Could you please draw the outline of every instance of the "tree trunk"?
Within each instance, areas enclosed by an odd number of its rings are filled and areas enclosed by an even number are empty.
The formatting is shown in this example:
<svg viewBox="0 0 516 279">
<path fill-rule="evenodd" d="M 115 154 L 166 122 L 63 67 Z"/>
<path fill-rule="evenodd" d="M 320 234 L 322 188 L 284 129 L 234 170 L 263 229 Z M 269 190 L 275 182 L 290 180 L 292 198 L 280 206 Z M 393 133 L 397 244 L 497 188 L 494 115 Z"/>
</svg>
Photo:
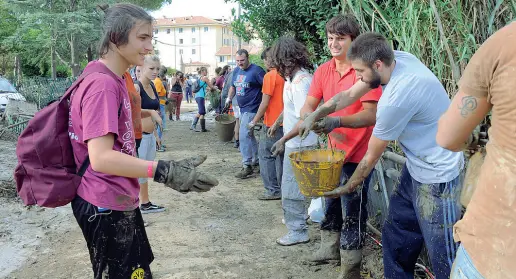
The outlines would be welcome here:
<svg viewBox="0 0 516 279">
<path fill-rule="evenodd" d="M 93 53 L 91 45 L 90 45 L 87 50 L 87 61 L 90 62 L 93 60 Z"/>
<path fill-rule="evenodd" d="M 17 83 L 17 87 L 19 87 L 21 82 L 21 73 L 22 75 L 21 66 L 21 59 L 19 55 L 16 55 L 15 58 L 14 73 L 15 79 Z"/>
<path fill-rule="evenodd" d="M 6 60 L 6 55 L 2 55 L 2 61 L 1 66 L 0 75 L 6 75 L 6 67 L 7 69 Z"/>
<path fill-rule="evenodd" d="M 53 44 L 51 47 L 51 77 L 54 81 L 57 77 L 56 60 L 55 47 Z"/>
<path fill-rule="evenodd" d="M 77 55 L 76 48 L 76 39 L 74 34 L 71 34 L 70 39 L 70 43 L 71 61 L 72 76 L 76 77 L 79 75 L 80 67 Z"/>
</svg>

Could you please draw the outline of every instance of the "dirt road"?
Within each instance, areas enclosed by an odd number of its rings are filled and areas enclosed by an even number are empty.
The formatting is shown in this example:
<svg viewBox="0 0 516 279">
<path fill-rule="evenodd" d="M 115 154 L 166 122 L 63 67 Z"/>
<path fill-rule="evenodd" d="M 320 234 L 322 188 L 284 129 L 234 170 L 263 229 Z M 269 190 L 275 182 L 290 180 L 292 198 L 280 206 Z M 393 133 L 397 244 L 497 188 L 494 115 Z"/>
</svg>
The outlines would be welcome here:
<svg viewBox="0 0 516 279">
<path fill-rule="evenodd" d="M 264 191 L 260 177 L 244 180 L 236 180 L 233 175 L 240 169 L 240 154 L 232 145 L 218 142 L 212 122 L 208 121 L 209 133 L 195 133 L 188 129 L 189 121 L 168 122 L 164 142 L 168 148 L 167 152 L 158 154 L 159 159 L 180 159 L 196 154 L 208 154 L 208 159 L 200 168 L 217 177 L 221 183 L 210 192 L 202 194 L 193 193 L 181 194 L 156 183 L 150 183 L 151 202 L 167 207 L 165 212 L 143 215 L 148 224 L 147 231 L 155 257 L 151 267 L 154 277 L 160 279 L 183 278 L 304 278 L 308 279 L 323 278 L 338 278 L 338 267 L 330 265 L 310 266 L 302 264 L 301 259 L 316 249 L 319 240 L 317 225 L 310 225 L 310 234 L 313 241 L 307 244 L 281 248 L 274 240 L 287 232 L 282 222 L 282 213 L 280 201 L 260 201 L 256 198 Z M 4 201 L 0 211 L 1 220 L 0 225 L 0 278 L 92 278 L 92 271 L 84 240 L 69 207 L 54 209 L 27 209 L 18 204 Z"/>
</svg>

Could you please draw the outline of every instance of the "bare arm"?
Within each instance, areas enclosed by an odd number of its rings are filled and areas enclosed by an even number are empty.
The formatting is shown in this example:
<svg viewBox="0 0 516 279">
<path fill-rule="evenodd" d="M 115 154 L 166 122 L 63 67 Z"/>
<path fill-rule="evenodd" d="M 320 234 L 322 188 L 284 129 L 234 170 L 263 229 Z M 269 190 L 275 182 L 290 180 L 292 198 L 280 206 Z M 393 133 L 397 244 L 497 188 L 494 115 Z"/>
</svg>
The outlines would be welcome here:
<svg viewBox="0 0 516 279">
<path fill-rule="evenodd" d="M 307 97 L 303 106 L 301 109 L 300 116 L 301 114 L 301 119 L 304 119 L 304 116 L 307 114 L 313 113 L 317 108 L 321 100 L 316 98 L 312 96 L 307 96 Z"/>
<path fill-rule="evenodd" d="M 365 127 L 374 126 L 376 122 L 376 118 L 377 102 L 363 102 L 362 104 L 364 109 L 361 111 L 355 114 L 347 116 L 340 116 L 340 126 L 347 128 L 361 128 Z"/>
<path fill-rule="evenodd" d="M 368 149 L 364 157 L 359 164 L 353 174 L 346 183 L 346 186 L 340 187 L 333 191 L 325 193 L 324 196 L 331 197 L 337 197 L 354 192 L 358 187 L 362 185 L 365 180 L 369 175 L 378 161 L 389 142 L 377 138 L 373 135 L 369 140 Z"/>
<path fill-rule="evenodd" d="M 271 96 L 266 94 L 262 94 L 262 100 L 259 107 L 257 112 L 255 116 L 252 121 L 252 123 L 257 123 L 264 115 L 270 102 Z"/>
<path fill-rule="evenodd" d="M 228 93 L 227 101 L 228 100 L 232 100 L 235 94 L 235 88 L 232 86 L 231 85 Z"/>
<path fill-rule="evenodd" d="M 306 138 L 313 127 L 315 122 L 320 119 L 336 111 L 343 109 L 352 104 L 371 90 L 368 84 L 361 81 L 357 81 L 352 87 L 347 90 L 341 92 L 336 95 L 327 102 L 320 106 L 312 113 L 305 118 L 304 121 L 299 128 L 299 132 L 302 138 Z"/>
<path fill-rule="evenodd" d="M 205 78 L 204 76 L 203 80 L 208 86 L 210 89 L 217 89 L 206 76 Z"/>
<path fill-rule="evenodd" d="M 104 136 L 92 139 L 87 142 L 88 150 L 91 166 L 94 171 L 117 176 L 134 178 L 147 177 L 147 170 L 149 163 L 149 161 L 139 159 L 121 152 L 113 150 L 114 140 L 114 134 L 109 134 Z M 157 162 L 153 162 L 153 174 L 155 171 L 157 166 Z"/>
<path fill-rule="evenodd" d="M 469 137 L 476 126 L 480 124 L 492 107 L 492 105 L 487 101 L 487 97 L 475 97 L 459 91 L 453 99 L 448 109 L 441 117 L 438 124 L 438 129 L 436 137 L 437 143 L 444 148 L 456 152 L 466 148 L 469 143 Z"/>
</svg>

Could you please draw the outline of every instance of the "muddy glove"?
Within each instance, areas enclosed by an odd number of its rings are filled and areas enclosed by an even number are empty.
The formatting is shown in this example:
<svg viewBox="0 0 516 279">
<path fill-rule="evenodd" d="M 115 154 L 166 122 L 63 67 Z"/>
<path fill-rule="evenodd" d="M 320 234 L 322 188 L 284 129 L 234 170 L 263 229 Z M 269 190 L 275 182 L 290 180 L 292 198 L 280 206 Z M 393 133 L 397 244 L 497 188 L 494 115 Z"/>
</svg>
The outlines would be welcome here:
<svg viewBox="0 0 516 279">
<path fill-rule="evenodd" d="M 273 156 L 279 156 L 283 154 L 285 150 L 285 143 L 283 139 L 279 139 L 271 148 L 271 152 Z"/>
<path fill-rule="evenodd" d="M 197 171 L 196 167 L 200 165 L 205 161 L 207 157 L 203 155 L 204 156 L 199 156 L 193 157 L 179 161 L 167 161 L 159 160 L 155 174 L 154 181 L 165 184 L 165 186 L 169 187 L 177 191 L 184 193 L 191 191 L 200 192 L 204 192 L 208 191 L 213 187 L 218 185 L 218 181 L 213 177 Z"/>
<path fill-rule="evenodd" d="M 224 113 L 228 111 L 231 104 L 231 100 L 228 96 L 228 98 L 226 98 L 225 104 L 223 110 L 222 109 L 223 113 Z"/>
<path fill-rule="evenodd" d="M 303 122 L 300 123 L 299 128 L 299 135 L 301 139 L 305 139 L 309 134 L 316 121 L 313 113 L 308 113 L 304 115 L 304 118 Z"/>
<path fill-rule="evenodd" d="M 321 133 L 328 134 L 332 132 L 335 129 L 340 127 L 340 117 L 325 117 L 315 122 L 312 127 L 315 133 L 319 134 Z"/>
</svg>

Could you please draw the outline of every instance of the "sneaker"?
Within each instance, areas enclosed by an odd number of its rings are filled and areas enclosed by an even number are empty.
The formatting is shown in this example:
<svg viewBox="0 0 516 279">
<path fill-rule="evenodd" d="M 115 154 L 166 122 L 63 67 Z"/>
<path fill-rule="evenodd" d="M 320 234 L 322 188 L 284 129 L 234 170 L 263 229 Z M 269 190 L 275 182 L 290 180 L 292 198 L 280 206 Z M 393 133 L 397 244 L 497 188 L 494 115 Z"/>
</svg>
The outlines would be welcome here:
<svg viewBox="0 0 516 279">
<path fill-rule="evenodd" d="M 258 197 L 258 200 L 266 201 L 271 200 L 281 200 L 281 195 L 273 195 L 263 194 L 263 195 Z"/>
<path fill-rule="evenodd" d="M 165 208 L 161 206 L 155 205 L 150 202 L 148 202 L 148 203 L 140 205 L 140 210 L 142 214 L 151 213 L 156 213 L 165 211 Z"/>
<path fill-rule="evenodd" d="M 166 151 L 163 147 L 159 147 L 159 149 L 158 147 L 156 151 L 159 152 L 165 152 Z"/>
<path fill-rule="evenodd" d="M 307 243 L 310 241 L 307 231 L 300 232 L 296 231 L 289 231 L 287 234 L 282 237 L 277 239 L 276 241 L 278 245 L 285 246 L 290 246 L 298 244 Z"/>
<path fill-rule="evenodd" d="M 236 148 L 239 148 L 239 140 L 237 140 L 234 142 L 234 146 L 232 147 Z"/>
<path fill-rule="evenodd" d="M 235 175 L 236 178 L 243 179 L 247 178 L 251 175 L 253 174 L 253 170 L 251 166 L 247 165 L 243 167 L 240 172 Z"/>
</svg>

